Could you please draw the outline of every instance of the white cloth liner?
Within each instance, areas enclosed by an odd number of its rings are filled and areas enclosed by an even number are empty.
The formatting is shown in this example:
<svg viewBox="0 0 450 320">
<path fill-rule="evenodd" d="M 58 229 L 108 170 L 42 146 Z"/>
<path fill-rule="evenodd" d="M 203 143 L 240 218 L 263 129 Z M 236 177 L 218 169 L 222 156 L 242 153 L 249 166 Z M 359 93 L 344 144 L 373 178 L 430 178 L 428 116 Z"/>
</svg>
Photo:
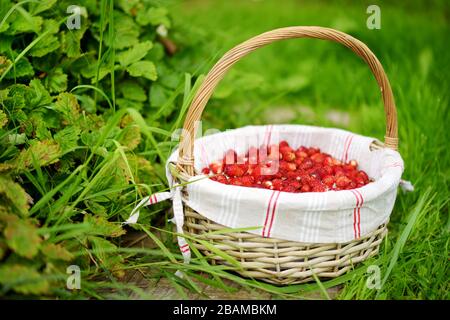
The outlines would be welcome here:
<svg viewBox="0 0 450 320">
<path fill-rule="evenodd" d="M 200 174 L 190 179 L 190 183 L 186 186 L 188 199 L 181 199 L 181 187 L 174 187 L 172 176 L 167 168 L 166 173 L 172 192 L 156 194 L 157 202 L 171 197 L 174 202 L 174 221 L 177 226 L 177 232 L 181 234 L 184 219 L 182 202 L 209 219 L 230 228 L 259 228 L 247 231 L 260 236 L 301 242 L 318 243 L 343 243 L 363 237 L 373 231 L 388 220 L 394 205 L 398 187 L 404 168 L 403 160 L 398 152 L 386 148 L 370 151 L 369 147 L 375 139 L 339 129 L 297 125 L 269 125 L 267 126 L 249 126 L 222 132 L 196 139 L 194 145 L 195 167 L 197 173 L 212 161 L 222 159 L 224 152 L 231 148 L 236 150 L 238 154 L 243 153 L 251 146 L 275 144 L 285 139 L 294 148 L 301 146 L 318 147 L 323 151 L 343 161 L 355 159 L 359 165 L 375 182 L 354 190 L 302 193 L 290 193 L 262 189 L 225 185 L 211 180 Z M 137 206 L 126 223 L 136 223 L 140 206 L 149 205 L 150 195 Z M 190 252 L 185 239 L 179 236 L 179 245 L 186 262 L 190 260 Z M 174 150 L 167 163 L 178 161 L 178 150 Z"/>
</svg>

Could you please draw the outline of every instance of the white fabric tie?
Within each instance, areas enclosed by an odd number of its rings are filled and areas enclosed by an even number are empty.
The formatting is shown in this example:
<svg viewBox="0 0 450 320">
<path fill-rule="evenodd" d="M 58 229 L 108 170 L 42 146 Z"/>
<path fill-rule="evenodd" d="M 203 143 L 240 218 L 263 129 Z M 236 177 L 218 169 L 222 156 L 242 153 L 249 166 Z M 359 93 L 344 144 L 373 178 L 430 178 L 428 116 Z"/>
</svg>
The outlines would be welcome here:
<svg viewBox="0 0 450 320">
<path fill-rule="evenodd" d="M 139 209 L 145 206 L 149 206 L 160 202 L 168 199 L 172 199 L 174 216 L 172 219 L 169 219 L 170 222 L 175 223 L 178 234 L 183 234 L 184 216 L 181 192 L 182 186 L 177 186 L 172 188 L 171 192 L 162 192 L 153 194 L 142 199 L 134 208 L 130 214 L 129 218 L 123 223 L 128 225 L 137 223 L 140 213 Z M 189 264 L 191 257 L 191 252 L 188 244 L 186 240 L 183 236 L 177 236 L 178 244 L 181 252 L 183 256 L 184 263 Z M 179 271 L 175 274 L 182 277 L 182 273 Z"/>
</svg>

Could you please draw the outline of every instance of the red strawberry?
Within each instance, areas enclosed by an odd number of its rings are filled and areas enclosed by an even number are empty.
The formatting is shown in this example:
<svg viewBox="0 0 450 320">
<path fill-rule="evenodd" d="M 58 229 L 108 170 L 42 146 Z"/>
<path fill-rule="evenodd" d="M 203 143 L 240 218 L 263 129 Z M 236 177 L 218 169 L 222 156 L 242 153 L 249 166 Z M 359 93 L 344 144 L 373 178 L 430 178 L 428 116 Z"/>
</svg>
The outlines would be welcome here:
<svg viewBox="0 0 450 320">
<path fill-rule="evenodd" d="M 288 182 L 288 185 L 292 187 L 296 190 L 300 188 L 301 187 L 301 183 L 299 181 L 295 180 L 292 180 Z"/>
<path fill-rule="evenodd" d="M 250 187 L 254 184 L 254 178 L 251 176 L 244 176 L 241 178 L 242 184 L 243 186 Z"/>
<path fill-rule="evenodd" d="M 311 191 L 311 187 L 307 184 L 303 184 L 300 190 L 302 192 L 309 192 Z"/>
<path fill-rule="evenodd" d="M 222 173 L 223 166 L 222 163 L 218 162 L 212 162 L 209 166 L 209 167 L 215 175 L 216 174 Z"/>
<path fill-rule="evenodd" d="M 283 185 L 283 181 L 280 179 L 276 179 L 272 180 L 272 185 L 274 190 L 281 190 Z"/>
<path fill-rule="evenodd" d="M 228 184 L 229 182 L 226 176 L 221 174 L 211 177 L 211 179 L 221 183 Z"/>
<path fill-rule="evenodd" d="M 291 162 L 295 160 L 296 158 L 295 154 L 294 152 L 286 151 L 281 153 L 282 157 L 283 160 Z"/>
<path fill-rule="evenodd" d="M 211 170 L 207 167 L 206 167 L 202 169 L 202 173 L 208 175 L 209 175 L 210 171 Z"/>
<path fill-rule="evenodd" d="M 312 147 L 307 149 L 307 153 L 309 156 L 313 156 L 312 155 L 320 152 L 320 149 L 318 148 L 314 148 Z"/>
<path fill-rule="evenodd" d="M 326 156 L 323 162 L 324 166 L 330 166 L 330 168 L 333 164 L 333 158 L 330 156 Z"/>
<path fill-rule="evenodd" d="M 295 163 L 284 161 L 283 160 L 279 162 L 280 170 L 289 171 L 295 171 L 296 169 L 297 168 Z"/>
<path fill-rule="evenodd" d="M 323 163 L 326 157 L 324 154 L 320 153 L 316 153 L 311 156 L 311 161 L 312 159 L 315 163 L 319 163 L 319 164 Z"/>
<path fill-rule="evenodd" d="M 358 165 L 356 160 L 351 160 L 349 163 L 349 165 L 354 166 L 352 167 L 357 168 Z"/>
<path fill-rule="evenodd" d="M 289 147 L 289 145 L 287 141 L 284 140 L 280 142 L 279 145 L 280 149 L 283 147 Z"/>
<path fill-rule="evenodd" d="M 365 184 L 369 183 L 369 178 L 367 174 L 363 171 L 358 171 L 357 176 L 363 180 Z"/>
<path fill-rule="evenodd" d="M 300 166 L 301 169 L 306 170 L 312 168 L 314 165 L 313 161 L 309 158 L 306 158 L 302 163 Z"/>
<path fill-rule="evenodd" d="M 329 175 L 325 176 L 322 180 L 322 183 L 327 186 L 327 187 L 331 189 L 333 186 L 335 182 L 335 178 L 333 176 Z"/>
<path fill-rule="evenodd" d="M 298 159 L 302 159 L 302 160 L 308 157 L 308 154 L 301 148 L 299 148 L 299 149 L 295 151 L 295 155 Z"/>
<path fill-rule="evenodd" d="M 315 181 L 312 185 L 311 183 L 312 191 L 315 192 L 323 192 L 327 190 L 325 186 L 320 182 L 319 181 Z"/>
<path fill-rule="evenodd" d="M 340 188 L 344 188 L 348 186 L 351 182 L 351 180 L 345 176 L 339 176 L 336 180 L 336 186 Z"/>
<path fill-rule="evenodd" d="M 296 192 L 297 190 L 298 189 L 293 186 L 289 185 L 286 186 L 282 187 L 282 189 L 281 190 L 285 192 Z"/>
<path fill-rule="evenodd" d="M 225 174 L 229 176 L 230 177 L 240 177 L 244 175 L 246 171 L 241 166 L 236 164 L 231 164 L 233 165 L 229 165 L 225 166 L 225 171 L 224 169 Z"/>
<path fill-rule="evenodd" d="M 270 189 L 274 189 L 272 182 L 268 180 L 264 181 L 262 184 L 265 188 Z"/>
</svg>

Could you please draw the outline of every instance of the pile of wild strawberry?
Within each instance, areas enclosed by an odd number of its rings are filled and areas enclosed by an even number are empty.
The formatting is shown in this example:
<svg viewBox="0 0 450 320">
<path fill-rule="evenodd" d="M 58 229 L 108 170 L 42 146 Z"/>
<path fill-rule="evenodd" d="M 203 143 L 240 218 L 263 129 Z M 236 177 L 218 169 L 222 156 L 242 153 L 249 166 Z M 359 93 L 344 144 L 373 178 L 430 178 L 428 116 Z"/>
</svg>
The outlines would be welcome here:
<svg viewBox="0 0 450 320">
<path fill-rule="evenodd" d="M 366 173 L 358 168 L 357 162 L 354 160 L 344 163 L 321 151 L 317 148 L 308 148 L 302 146 L 295 150 L 286 141 L 282 141 L 278 145 L 264 146 L 259 148 L 251 147 L 245 155 L 238 155 L 232 148 L 226 152 L 223 159 L 212 163 L 208 167 L 202 168 L 202 173 L 209 175 L 211 179 L 221 183 L 240 186 L 262 188 L 290 192 L 322 192 L 330 190 L 347 190 L 362 187 L 371 181 Z"/>
</svg>

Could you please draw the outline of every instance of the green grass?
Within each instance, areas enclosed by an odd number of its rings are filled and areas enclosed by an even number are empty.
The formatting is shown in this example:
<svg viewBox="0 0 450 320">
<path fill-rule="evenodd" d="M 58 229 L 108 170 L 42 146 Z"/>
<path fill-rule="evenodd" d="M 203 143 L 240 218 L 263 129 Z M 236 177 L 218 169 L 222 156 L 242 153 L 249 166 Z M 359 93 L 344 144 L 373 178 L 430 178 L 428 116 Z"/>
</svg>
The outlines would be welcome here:
<svg viewBox="0 0 450 320">
<path fill-rule="evenodd" d="M 167 61 L 174 71 L 159 70 L 161 83 L 177 82 L 165 103 L 156 108 L 147 105 L 141 110 L 116 108 L 115 73 L 110 73 L 109 89 L 103 90 L 94 85 L 80 83 L 70 89 L 75 93 L 90 94 L 104 106 L 109 116 L 94 146 L 89 149 L 80 165 L 63 181 L 49 181 L 47 169 L 37 165 L 24 175 L 24 185 L 40 194 L 29 214 L 44 222 L 40 232 L 55 243 L 67 240 L 73 241 L 74 253 L 83 268 L 82 290 L 78 292 L 59 290 L 53 293 L 62 298 L 127 298 L 130 293 L 143 298 L 153 297 L 135 286 L 119 282 L 119 274 L 128 270 L 137 270 L 150 280 L 167 279 L 182 298 L 187 298 L 190 291 L 203 295 L 198 282 L 232 294 L 240 290 L 269 292 L 275 299 L 307 299 L 313 290 L 328 299 L 325 289 L 337 286 L 342 287 L 337 299 L 449 299 L 449 236 L 450 228 L 448 183 L 450 155 L 447 151 L 449 114 L 448 73 L 450 57 L 447 47 L 449 28 L 449 7 L 444 1 L 426 5 L 412 0 L 406 6 L 381 2 L 382 30 L 367 30 L 366 25 L 366 2 L 303 1 L 242 1 L 171 1 L 165 2 L 173 18 L 174 30 L 170 35 L 179 47 L 179 52 Z M 413 182 L 416 191 L 406 194 L 399 192 L 389 226 L 389 233 L 378 256 L 370 259 L 348 274 L 333 280 L 307 284 L 279 287 L 236 276 L 228 266 L 211 265 L 194 247 L 192 263 L 185 265 L 174 241 L 168 203 L 140 211 L 148 224 L 138 224 L 136 228 L 145 232 L 155 244 L 154 248 L 125 248 L 120 238 L 114 238 L 115 247 L 100 242 L 107 237 L 99 227 L 79 220 L 86 210 L 94 210 L 86 204 L 101 203 L 107 219 L 118 225 L 137 201 L 147 193 L 166 189 L 164 164 L 173 146 L 169 135 L 180 125 L 195 91 L 210 67 L 231 47 L 252 36 L 271 29 L 291 25 L 317 25 L 333 27 L 349 33 L 366 43 L 381 61 L 390 80 L 397 103 L 399 128 L 399 150 L 406 164 L 404 178 Z M 382 140 L 385 128 L 383 108 L 376 82 L 365 64 L 347 49 L 336 44 L 315 40 L 298 39 L 280 42 L 257 51 L 238 63 L 218 87 L 203 116 L 204 128 L 226 129 L 251 124 L 269 123 L 280 107 L 294 112 L 287 122 L 327 126 L 337 126 Z M 131 115 L 145 138 L 134 153 L 150 160 L 155 173 L 142 181 L 136 166 L 129 164 L 116 127 L 125 114 Z M 103 0 L 101 7 L 102 24 L 109 22 L 100 36 L 112 43 L 113 36 L 111 2 Z M 367 289 L 367 271 L 369 265 L 378 265 L 381 270 L 382 286 L 380 290 Z M 118 162 L 130 179 L 111 188 L 105 186 Z M 325 115 L 331 110 L 350 114 L 350 123 L 335 123 Z M 114 55 L 114 47 L 98 49 L 98 69 L 105 54 Z M 234 266 L 237 261 L 212 247 L 210 249 Z M 85 236 L 95 237 L 97 246 L 86 247 Z M 122 258 L 119 270 L 108 254 Z M 184 280 L 173 275 L 176 270 L 183 270 Z M 237 288 L 228 285 L 225 279 L 235 282 Z M 310 114 L 305 114 L 304 106 L 310 107 Z"/>
</svg>

